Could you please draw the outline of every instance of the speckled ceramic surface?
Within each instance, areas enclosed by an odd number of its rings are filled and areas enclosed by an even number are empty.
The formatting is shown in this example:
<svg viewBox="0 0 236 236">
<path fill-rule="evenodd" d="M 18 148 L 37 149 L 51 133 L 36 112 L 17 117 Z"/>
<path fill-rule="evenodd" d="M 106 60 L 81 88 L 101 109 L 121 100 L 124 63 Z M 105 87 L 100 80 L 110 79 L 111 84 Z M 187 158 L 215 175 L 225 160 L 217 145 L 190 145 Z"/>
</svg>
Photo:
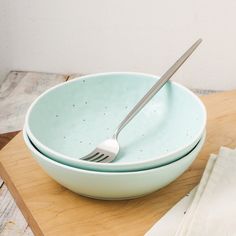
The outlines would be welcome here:
<svg viewBox="0 0 236 236">
<path fill-rule="evenodd" d="M 199 140 L 205 128 L 206 120 L 206 114 L 204 106 L 198 98 L 191 92 L 179 84 L 172 82 L 167 83 L 161 90 L 127 126 L 119 135 L 120 151 L 115 162 L 106 164 L 94 163 L 79 160 L 79 158 L 91 152 L 97 145 L 97 144 L 111 136 L 119 123 L 139 100 L 158 79 L 158 77 L 151 75 L 135 73 L 105 73 L 85 76 L 60 85 L 53 88 L 44 93 L 31 105 L 26 118 L 26 124 L 27 134 L 40 151 L 53 159 L 69 165 L 89 169 L 104 171 L 116 171 L 139 170 L 165 164 L 181 157 L 193 148 Z"/>
<path fill-rule="evenodd" d="M 59 183 L 69 189 L 75 192 L 88 197 L 111 200 L 116 200 L 134 198 L 142 196 L 155 191 L 165 186 L 176 179 L 179 176 L 189 167 L 200 151 L 204 143 L 205 137 L 205 133 L 195 148 L 188 154 L 182 158 L 167 165 L 147 170 L 130 172 L 101 172 L 85 170 L 64 165 L 52 160 L 39 152 L 31 143 L 24 129 L 23 133 L 25 142 L 34 157 L 47 174 Z"/>
</svg>

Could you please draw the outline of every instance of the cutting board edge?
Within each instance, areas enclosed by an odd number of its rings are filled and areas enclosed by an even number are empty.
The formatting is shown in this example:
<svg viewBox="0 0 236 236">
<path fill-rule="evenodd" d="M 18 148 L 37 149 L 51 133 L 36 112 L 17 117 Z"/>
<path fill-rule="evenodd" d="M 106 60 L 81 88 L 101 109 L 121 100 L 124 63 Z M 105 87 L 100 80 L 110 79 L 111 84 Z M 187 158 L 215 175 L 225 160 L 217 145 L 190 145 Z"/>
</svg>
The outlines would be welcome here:
<svg viewBox="0 0 236 236">
<path fill-rule="evenodd" d="M 27 221 L 33 232 L 36 236 L 44 236 L 44 235 L 36 221 L 31 213 L 27 207 L 27 206 L 23 199 L 22 199 L 20 194 L 11 179 L 4 167 L 0 159 L 0 175 L 6 185 L 12 196 L 14 196 L 14 199 L 17 205 L 21 211 L 26 221 Z"/>
</svg>

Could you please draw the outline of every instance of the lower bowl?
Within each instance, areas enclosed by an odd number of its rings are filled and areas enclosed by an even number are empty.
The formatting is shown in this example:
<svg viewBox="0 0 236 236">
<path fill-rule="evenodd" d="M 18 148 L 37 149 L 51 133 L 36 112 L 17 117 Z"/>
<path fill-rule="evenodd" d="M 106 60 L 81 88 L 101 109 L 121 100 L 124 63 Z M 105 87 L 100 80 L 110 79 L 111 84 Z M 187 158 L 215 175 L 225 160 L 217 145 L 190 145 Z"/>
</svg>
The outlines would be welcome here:
<svg viewBox="0 0 236 236">
<path fill-rule="evenodd" d="M 99 172 L 81 169 L 65 165 L 52 160 L 38 151 L 31 142 L 24 129 L 23 131 L 23 135 L 26 145 L 31 152 L 33 157 L 34 157 L 45 172 L 56 181 L 68 189 L 81 195 L 97 199 L 114 200 L 130 199 L 145 195 L 155 191 L 169 184 L 182 174 L 191 164 L 195 159 L 203 146 L 205 138 L 205 133 L 193 150 L 183 157 L 169 164 L 160 167 L 144 170 L 129 172 Z"/>
</svg>

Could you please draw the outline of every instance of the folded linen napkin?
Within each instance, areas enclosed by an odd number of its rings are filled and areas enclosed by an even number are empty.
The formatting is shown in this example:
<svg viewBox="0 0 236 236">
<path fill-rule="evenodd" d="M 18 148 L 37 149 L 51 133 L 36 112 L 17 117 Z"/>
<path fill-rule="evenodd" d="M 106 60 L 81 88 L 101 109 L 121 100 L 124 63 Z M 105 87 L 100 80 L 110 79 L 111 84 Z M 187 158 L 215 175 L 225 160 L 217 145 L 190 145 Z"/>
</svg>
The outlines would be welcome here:
<svg viewBox="0 0 236 236">
<path fill-rule="evenodd" d="M 191 203 L 187 202 L 183 199 L 164 216 L 151 230 L 146 233 L 146 236 L 160 235 L 163 236 L 206 236 L 210 235 L 219 236 L 225 236 L 223 235 L 232 236 L 236 235 L 236 151 L 228 148 L 222 147 L 218 155 L 211 155 L 208 162 L 202 178 L 198 187 L 197 188 L 196 193 L 192 193 L 193 197 Z M 166 219 L 172 219 L 172 228 L 168 222 L 168 225 Z M 182 209 L 176 206 L 182 202 Z M 187 209 L 186 214 L 183 214 L 183 209 Z"/>
<path fill-rule="evenodd" d="M 146 236 L 174 236 L 178 227 L 183 219 L 183 217 L 191 203 L 194 197 L 196 190 L 196 186 L 191 192 L 184 197 L 173 207 L 150 229 L 145 235 Z"/>
<path fill-rule="evenodd" d="M 192 202 L 186 212 L 186 214 L 183 218 L 181 223 L 178 228 L 175 234 L 175 236 L 182 235 L 186 234 L 186 232 L 188 229 L 191 221 L 198 207 L 199 202 L 205 189 L 212 171 L 214 165 L 215 163 L 216 157 L 217 156 L 212 154 L 209 159 L 207 164 L 200 182 Z"/>
</svg>

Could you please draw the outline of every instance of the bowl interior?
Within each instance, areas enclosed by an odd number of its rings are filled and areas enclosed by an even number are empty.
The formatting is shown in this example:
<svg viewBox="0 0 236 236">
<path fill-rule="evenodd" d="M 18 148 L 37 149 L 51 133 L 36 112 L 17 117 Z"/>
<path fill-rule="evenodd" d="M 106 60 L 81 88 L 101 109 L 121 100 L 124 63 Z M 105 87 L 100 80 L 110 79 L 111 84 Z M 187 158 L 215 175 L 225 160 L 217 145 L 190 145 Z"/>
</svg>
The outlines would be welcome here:
<svg viewBox="0 0 236 236">
<path fill-rule="evenodd" d="M 82 157 L 92 151 L 98 143 L 112 136 L 115 129 L 121 120 L 125 117 L 132 107 L 136 104 L 158 79 L 157 77 L 149 75 L 125 73 L 111 73 L 84 77 L 58 86 L 48 91 L 42 95 L 34 102 L 29 110 L 27 117 L 28 134 L 36 146 L 39 144 L 43 147 L 48 148 L 53 151 L 76 159 Z M 130 163 L 139 161 L 148 160 L 161 156 L 168 155 L 189 145 L 200 138 L 204 130 L 206 117 L 204 107 L 196 96 L 183 87 L 173 82 L 168 82 L 160 91 L 128 125 L 124 129 L 119 136 L 119 141 L 121 148 L 117 158 L 116 163 Z"/>
</svg>

